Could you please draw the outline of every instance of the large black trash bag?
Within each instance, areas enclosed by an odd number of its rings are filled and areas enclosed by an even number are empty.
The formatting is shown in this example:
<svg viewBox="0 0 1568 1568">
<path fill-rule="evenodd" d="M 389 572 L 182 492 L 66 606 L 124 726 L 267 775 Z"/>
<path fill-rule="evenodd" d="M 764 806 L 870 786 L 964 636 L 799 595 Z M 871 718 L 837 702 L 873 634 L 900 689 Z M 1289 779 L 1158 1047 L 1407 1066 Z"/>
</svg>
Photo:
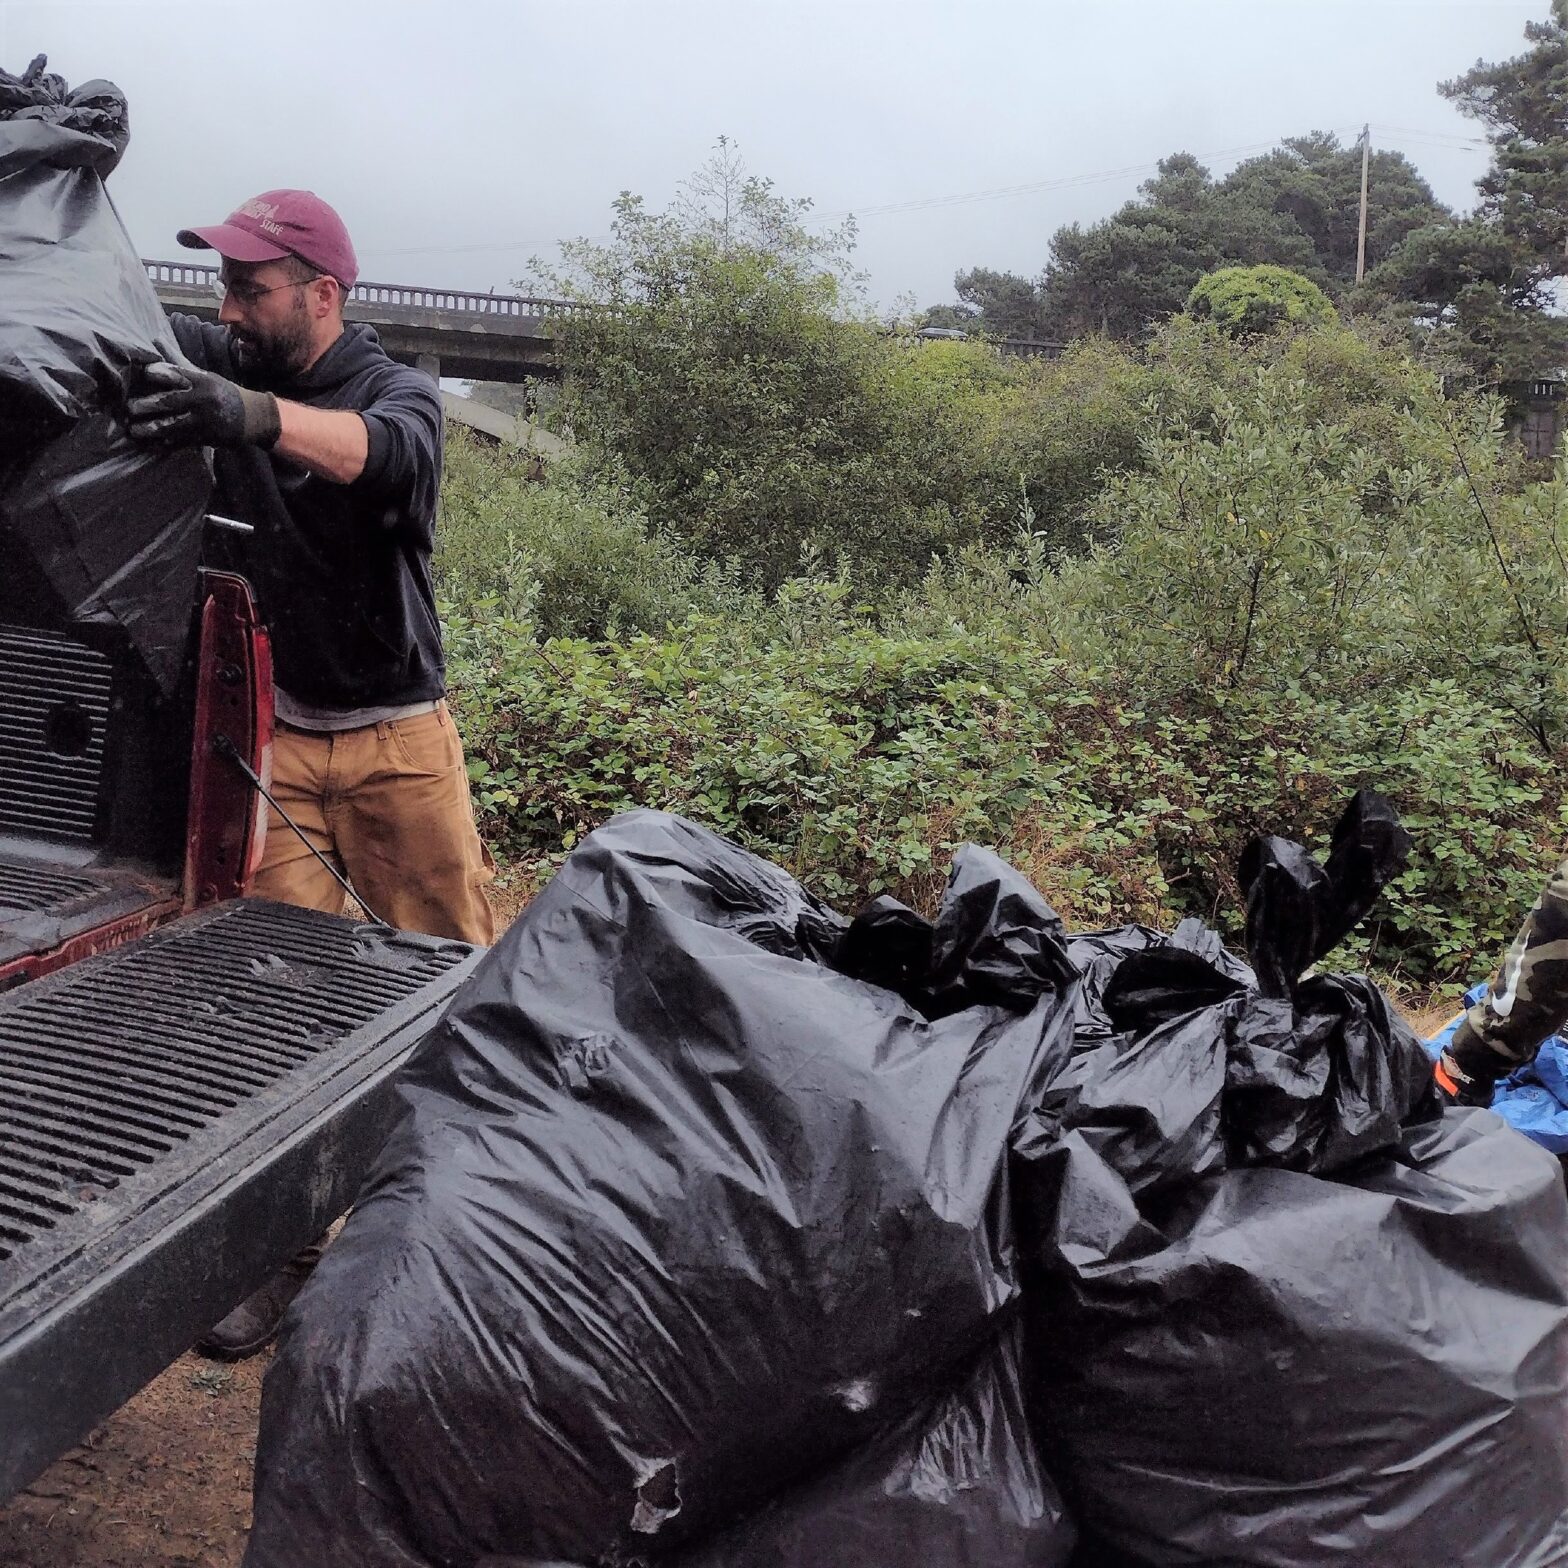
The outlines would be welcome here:
<svg viewBox="0 0 1568 1568">
<path fill-rule="evenodd" d="M 1041 1466 L 1024 1407 L 1020 1360 L 1020 1325 L 1015 1321 L 953 1388 L 929 1408 L 912 1412 L 884 1436 L 847 1456 L 826 1475 L 792 1490 L 733 1528 L 678 1559 L 673 1568 L 1067 1568 L 1078 1536 L 1053 1483 Z"/>
<path fill-rule="evenodd" d="M 734 1519 L 917 1407 L 990 1338 L 1017 1297 L 1006 1150 L 1071 1041 L 1073 997 L 1058 921 L 1019 876 L 983 850 L 961 851 L 944 913 L 924 934 L 933 969 L 907 973 L 909 993 L 942 1000 L 943 1017 L 833 967 L 846 927 L 780 870 L 680 818 L 637 811 L 587 838 L 482 964 L 399 1081 L 402 1115 L 348 1223 L 299 1301 L 266 1382 L 248 1566 L 461 1564 L 483 1556 L 604 1565 L 656 1556 Z M 886 971 L 892 962 L 862 927 L 857 961 Z"/>
<path fill-rule="evenodd" d="M 1067 944 L 1069 958 L 1080 977 L 1076 1047 L 1081 1049 L 1111 1037 L 1119 1031 L 1106 1012 L 1103 999 L 1106 985 L 1127 957 L 1156 948 L 1173 948 L 1196 954 L 1223 974 L 1244 984 L 1255 983 L 1250 968 L 1225 949 L 1219 936 L 1197 919 L 1186 919 L 1169 936 L 1142 925 L 1073 934 Z"/>
<path fill-rule="evenodd" d="M 196 594 L 201 521 L 211 492 L 210 462 L 200 451 L 150 451 L 130 443 L 116 419 L 136 366 L 180 356 L 168 321 L 102 183 L 124 152 L 128 136 L 125 100 L 109 82 L 93 82 L 72 93 L 38 59 L 19 78 L 0 71 L 0 552 L 14 562 L 21 554 L 55 601 L 49 605 L 14 603 L 0 574 L 0 620 L 35 619 L 119 628 L 167 694 L 180 675 Z"/>
<path fill-rule="evenodd" d="M 1178 948 L 1157 948 L 1125 959 L 1104 989 L 1105 1012 L 1126 1033 L 1079 1051 L 1019 1143 L 1020 1242 L 1030 1269 L 1030 1320 L 1042 1370 L 1032 1399 L 1054 1472 L 1082 1525 L 1113 1549 L 1100 1561 L 1233 1568 L 1547 1568 L 1568 1549 L 1568 1208 L 1556 1162 L 1485 1112 L 1442 1112 L 1420 1044 L 1364 977 L 1298 974 L 1359 917 L 1403 859 L 1406 841 L 1384 802 L 1362 795 L 1345 816 L 1326 867 L 1283 840 L 1260 840 L 1243 860 L 1254 987 Z"/>
</svg>

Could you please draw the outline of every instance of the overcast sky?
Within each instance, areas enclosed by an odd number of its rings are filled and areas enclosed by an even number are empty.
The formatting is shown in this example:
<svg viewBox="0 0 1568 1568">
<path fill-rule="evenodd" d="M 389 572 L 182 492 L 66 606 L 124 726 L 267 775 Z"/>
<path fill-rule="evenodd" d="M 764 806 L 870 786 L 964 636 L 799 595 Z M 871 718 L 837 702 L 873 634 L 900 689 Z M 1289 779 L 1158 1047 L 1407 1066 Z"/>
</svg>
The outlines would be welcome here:
<svg viewBox="0 0 1568 1568">
<path fill-rule="evenodd" d="M 126 90 L 132 110 L 132 146 L 109 186 L 135 242 L 148 258 L 174 255 L 177 227 L 217 221 L 245 197 L 279 185 L 312 187 L 344 214 L 369 280 L 502 290 L 562 237 L 606 232 L 613 198 L 627 188 L 661 206 L 723 133 L 738 142 L 749 167 L 826 214 L 857 213 L 860 260 L 878 302 L 949 300 L 954 270 L 978 264 L 1038 275 L 1057 226 L 1102 218 L 1131 196 L 1160 156 L 1187 149 L 1219 173 L 1284 137 L 1323 128 L 1350 140 L 1370 120 L 1376 145 L 1405 150 L 1448 204 L 1467 208 L 1486 159 L 1475 129 L 1436 94 L 1435 84 L 1475 62 L 1521 53 L 1523 24 L 1549 13 L 1542 0 L 740 0 L 0 0 L 0 67 L 17 72 L 39 51 L 70 81 L 106 76 Z"/>
</svg>

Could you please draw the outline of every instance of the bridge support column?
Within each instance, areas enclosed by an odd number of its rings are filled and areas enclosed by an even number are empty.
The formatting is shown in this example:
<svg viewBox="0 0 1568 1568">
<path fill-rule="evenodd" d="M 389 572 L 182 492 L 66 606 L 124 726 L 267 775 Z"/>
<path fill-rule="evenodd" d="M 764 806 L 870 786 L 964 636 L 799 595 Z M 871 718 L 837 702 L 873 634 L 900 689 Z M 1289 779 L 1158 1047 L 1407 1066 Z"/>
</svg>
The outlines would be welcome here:
<svg viewBox="0 0 1568 1568">
<path fill-rule="evenodd" d="M 439 383 L 441 375 L 441 363 L 439 354 L 421 353 L 415 357 L 415 364 L 416 368 L 426 373 Z"/>
</svg>

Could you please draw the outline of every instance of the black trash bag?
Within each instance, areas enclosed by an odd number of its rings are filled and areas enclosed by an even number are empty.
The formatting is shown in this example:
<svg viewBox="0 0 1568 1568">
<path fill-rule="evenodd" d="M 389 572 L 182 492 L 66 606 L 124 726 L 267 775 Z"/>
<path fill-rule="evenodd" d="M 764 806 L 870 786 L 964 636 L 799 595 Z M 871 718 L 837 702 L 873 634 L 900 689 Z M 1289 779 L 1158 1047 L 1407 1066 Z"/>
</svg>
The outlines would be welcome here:
<svg viewBox="0 0 1568 1568">
<path fill-rule="evenodd" d="M 1198 955 L 1223 975 L 1249 985 L 1255 982 L 1250 968 L 1225 949 L 1219 936 L 1197 919 L 1186 919 L 1169 936 L 1142 925 L 1075 934 L 1067 940 L 1068 955 L 1080 977 L 1076 1047 L 1082 1050 L 1119 1032 L 1104 1008 L 1103 998 L 1106 985 L 1126 957 L 1155 948 L 1174 948 Z"/>
<path fill-rule="evenodd" d="M 1078 1536 L 1053 1483 L 1042 1467 L 1025 1413 L 1020 1364 L 1021 1326 L 1015 1321 L 935 1406 L 911 1413 L 883 1437 L 850 1454 L 826 1475 L 788 1492 L 734 1528 L 679 1558 L 673 1568 L 1067 1568 Z"/>
<path fill-rule="evenodd" d="M 830 961 L 845 974 L 898 992 L 932 1020 L 981 1003 L 1027 1011 L 1045 991 L 1058 991 L 1076 982 L 1077 972 L 1068 953 L 1063 925 L 1030 884 L 991 853 L 969 845 L 956 857 L 939 914 L 934 924 L 887 896 L 879 897 L 849 926 Z"/>
<path fill-rule="evenodd" d="M 102 182 L 122 155 L 128 137 L 125 100 L 111 84 L 95 81 L 71 93 L 38 59 L 20 78 L 0 72 L 0 517 L 0 551 L 22 566 L 7 575 L 16 582 L 42 583 L 54 602 L 44 606 L 14 602 L 0 580 L 0 619 L 116 626 L 167 695 L 179 677 L 196 599 L 201 522 L 212 491 L 210 461 L 196 450 L 152 451 L 129 442 L 116 418 L 138 365 L 181 358 L 172 330 Z"/>
<path fill-rule="evenodd" d="M 1568 1545 L 1568 1208 L 1556 1162 L 1486 1112 L 1442 1112 L 1421 1046 L 1367 979 L 1334 974 L 1301 980 L 1290 969 L 1317 960 L 1404 859 L 1403 839 L 1382 801 L 1358 796 L 1325 867 L 1279 839 L 1252 846 L 1244 860 L 1252 967 L 1259 977 L 1291 975 L 1293 993 L 1273 997 L 1177 948 L 1129 956 L 1104 987 L 1105 1012 L 1128 1033 L 1078 1052 L 1017 1145 L 1021 1244 L 1029 1266 L 1029 1316 L 1040 1369 L 1031 1400 L 1055 1475 L 1083 1527 L 1111 1550 L 1086 1561 L 1239 1568 L 1430 1568 L 1547 1568 Z"/>
<path fill-rule="evenodd" d="M 1073 998 L 1055 916 L 1015 873 L 984 850 L 962 850 L 930 947 L 939 969 L 908 975 L 912 993 L 941 995 L 946 1015 L 932 1019 L 901 995 L 833 968 L 846 927 L 782 871 L 678 817 L 635 811 L 589 836 L 484 961 L 399 1080 L 402 1114 L 350 1219 L 295 1307 L 265 1385 L 249 1568 L 350 1561 L 360 1568 L 469 1564 L 482 1557 L 614 1565 L 658 1557 L 742 1515 L 929 1400 L 992 1336 L 1019 1296 L 1011 1240 L 1007 1148 L 1071 1041 Z"/>
<path fill-rule="evenodd" d="M 91 81 L 75 94 L 37 58 L 20 78 L 0 70 L 0 299 L 0 453 L 14 453 L 20 438 L 62 433 L 81 417 L 103 408 L 105 387 L 122 388 L 126 371 L 174 344 L 167 320 L 103 186 L 129 141 L 125 98 L 109 82 Z"/>
</svg>

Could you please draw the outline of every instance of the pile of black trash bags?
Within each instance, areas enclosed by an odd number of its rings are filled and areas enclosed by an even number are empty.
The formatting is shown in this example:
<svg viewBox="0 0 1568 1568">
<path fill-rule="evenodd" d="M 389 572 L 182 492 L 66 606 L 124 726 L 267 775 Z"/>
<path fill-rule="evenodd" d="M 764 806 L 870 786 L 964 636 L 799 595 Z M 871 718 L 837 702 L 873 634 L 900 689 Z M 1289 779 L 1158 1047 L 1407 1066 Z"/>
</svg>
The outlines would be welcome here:
<svg viewBox="0 0 1568 1568">
<path fill-rule="evenodd" d="M 1140 928 L 1072 937 L 1030 884 L 988 851 L 962 849 L 934 923 L 884 898 L 847 923 L 778 869 L 676 816 L 632 812 L 590 836 L 485 961 L 401 1077 L 399 1121 L 348 1224 L 296 1305 L 265 1386 L 249 1568 L 348 1563 L 361 1568 L 980 1568 L 1165 1565 L 1547 1568 L 1568 1554 L 1568 1205 L 1556 1161 L 1486 1112 L 1442 1109 L 1420 1044 L 1366 978 L 1308 972 L 1365 915 L 1409 843 L 1385 802 L 1362 794 L 1346 810 L 1325 863 L 1280 838 L 1254 841 L 1239 868 L 1248 901 L 1246 964 L 1195 921 L 1168 937 Z"/>
<path fill-rule="evenodd" d="M 113 84 L 95 80 L 73 90 L 38 57 L 18 76 L 0 70 L 0 607 L 10 621 L 36 609 L 46 623 L 97 627 L 121 638 L 165 696 L 177 686 L 183 668 L 195 599 L 203 520 L 213 487 L 210 461 L 203 451 L 138 448 L 124 433 L 119 415 L 143 365 L 181 358 L 169 321 L 104 186 L 130 140 L 126 100 Z"/>
</svg>

